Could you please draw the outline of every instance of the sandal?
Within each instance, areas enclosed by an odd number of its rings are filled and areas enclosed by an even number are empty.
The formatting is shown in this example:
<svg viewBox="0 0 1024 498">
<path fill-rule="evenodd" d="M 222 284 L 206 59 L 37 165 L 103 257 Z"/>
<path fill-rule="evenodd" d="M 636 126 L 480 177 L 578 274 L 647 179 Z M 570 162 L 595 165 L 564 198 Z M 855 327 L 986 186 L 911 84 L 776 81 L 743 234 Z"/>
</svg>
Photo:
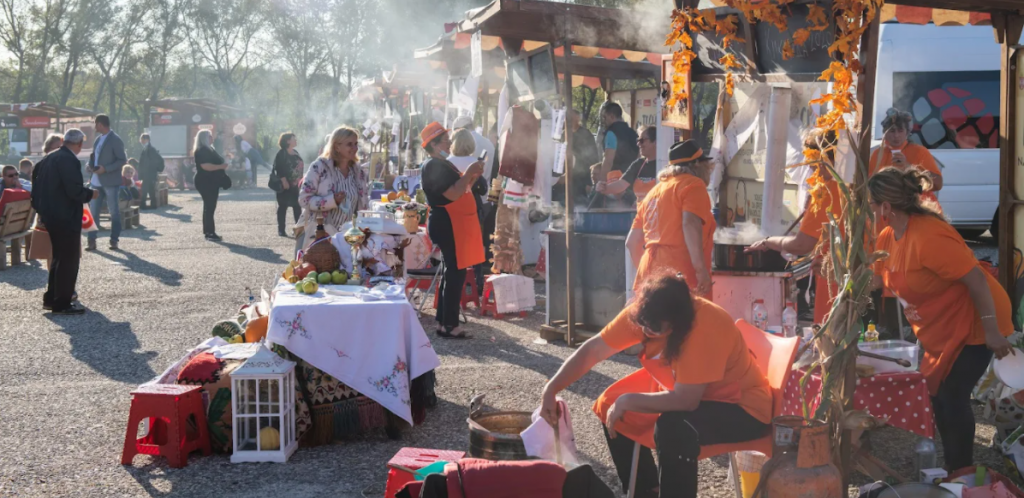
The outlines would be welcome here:
<svg viewBox="0 0 1024 498">
<path fill-rule="evenodd" d="M 436 332 L 439 337 L 450 339 L 469 339 L 472 337 L 466 333 L 456 334 L 452 334 L 452 329 L 448 329 L 447 327 L 443 330 L 437 330 Z"/>
</svg>

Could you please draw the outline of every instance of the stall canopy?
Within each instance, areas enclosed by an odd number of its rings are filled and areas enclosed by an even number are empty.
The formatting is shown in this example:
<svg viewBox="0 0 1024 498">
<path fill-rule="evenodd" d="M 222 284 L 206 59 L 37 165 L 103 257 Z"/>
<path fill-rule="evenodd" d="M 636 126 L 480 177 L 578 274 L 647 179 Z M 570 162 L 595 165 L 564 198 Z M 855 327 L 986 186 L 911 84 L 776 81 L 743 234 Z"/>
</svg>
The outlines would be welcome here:
<svg viewBox="0 0 1024 498">
<path fill-rule="evenodd" d="M 480 31 L 485 68 L 500 79 L 504 79 L 504 55 L 553 45 L 557 70 L 562 74 L 565 70 L 564 48 L 560 45 L 568 39 L 572 44 L 570 71 L 574 86 L 600 87 L 603 78 L 660 78 L 662 55 L 667 52 L 662 39 L 668 28 L 667 21 L 663 27 L 653 27 L 646 13 L 551 2 L 533 1 L 496 0 L 490 4 L 468 12 L 465 20 L 445 25 L 446 32 L 435 45 L 415 51 L 415 58 L 429 60 L 434 69 L 447 69 L 457 73 L 455 66 L 468 65 L 472 33 Z M 598 41 L 609 48 L 587 46 Z M 514 47 L 506 47 L 506 43 L 512 43 Z"/>
<path fill-rule="evenodd" d="M 91 117 L 97 115 L 94 111 L 81 108 L 65 106 L 43 102 L 29 103 L 0 104 L 0 113 L 5 113 L 22 117 L 46 117 L 58 119 L 71 118 Z"/>
</svg>

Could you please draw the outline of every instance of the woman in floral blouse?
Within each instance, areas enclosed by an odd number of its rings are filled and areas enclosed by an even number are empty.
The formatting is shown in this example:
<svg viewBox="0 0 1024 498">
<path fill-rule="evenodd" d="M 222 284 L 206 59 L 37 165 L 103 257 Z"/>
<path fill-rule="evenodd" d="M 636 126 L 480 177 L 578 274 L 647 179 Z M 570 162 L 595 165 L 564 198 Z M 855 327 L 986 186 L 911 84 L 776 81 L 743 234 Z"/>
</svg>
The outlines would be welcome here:
<svg viewBox="0 0 1024 498">
<path fill-rule="evenodd" d="M 330 235 L 338 233 L 343 225 L 351 220 L 353 214 L 359 210 L 366 210 L 369 206 L 369 187 L 367 174 L 357 166 L 358 132 L 350 127 L 339 127 L 332 133 L 327 149 L 309 167 L 300 186 L 299 201 L 305 220 L 305 229 L 303 249 L 307 248 L 315 239 L 318 212 L 324 217 L 324 229 Z"/>
</svg>

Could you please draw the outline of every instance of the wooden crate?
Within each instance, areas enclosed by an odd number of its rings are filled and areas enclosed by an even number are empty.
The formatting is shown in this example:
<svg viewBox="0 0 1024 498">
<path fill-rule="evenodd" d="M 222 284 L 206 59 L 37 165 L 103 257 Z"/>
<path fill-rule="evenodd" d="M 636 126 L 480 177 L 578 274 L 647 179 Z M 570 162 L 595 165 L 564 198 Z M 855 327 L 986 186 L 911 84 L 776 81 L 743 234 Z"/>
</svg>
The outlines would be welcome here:
<svg viewBox="0 0 1024 498">
<path fill-rule="evenodd" d="M 157 194 L 157 204 L 156 202 L 157 207 L 161 207 L 165 206 L 169 204 L 168 198 L 169 196 L 169 190 L 166 185 L 162 188 L 158 189 Z"/>
</svg>

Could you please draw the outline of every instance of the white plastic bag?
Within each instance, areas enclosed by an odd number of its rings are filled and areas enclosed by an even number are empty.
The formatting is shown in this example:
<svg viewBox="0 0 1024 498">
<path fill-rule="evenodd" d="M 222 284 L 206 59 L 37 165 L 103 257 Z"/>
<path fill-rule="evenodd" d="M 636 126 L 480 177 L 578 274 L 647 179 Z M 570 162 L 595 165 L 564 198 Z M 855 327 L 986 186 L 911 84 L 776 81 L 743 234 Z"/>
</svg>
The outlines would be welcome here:
<svg viewBox="0 0 1024 498">
<path fill-rule="evenodd" d="M 82 233 L 94 232 L 98 230 L 95 221 L 95 219 L 88 205 L 83 206 L 82 227 Z"/>
<path fill-rule="evenodd" d="M 555 428 L 540 416 L 540 408 L 534 411 L 531 418 L 533 423 L 520 434 L 528 456 L 535 457 L 558 463 L 569 468 L 573 468 L 579 465 L 575 440 L 567 403 L 558 396 L 557 401 L 561 415 L 559 421 L 558 434 L 557 438 Z"/>
</svg>

